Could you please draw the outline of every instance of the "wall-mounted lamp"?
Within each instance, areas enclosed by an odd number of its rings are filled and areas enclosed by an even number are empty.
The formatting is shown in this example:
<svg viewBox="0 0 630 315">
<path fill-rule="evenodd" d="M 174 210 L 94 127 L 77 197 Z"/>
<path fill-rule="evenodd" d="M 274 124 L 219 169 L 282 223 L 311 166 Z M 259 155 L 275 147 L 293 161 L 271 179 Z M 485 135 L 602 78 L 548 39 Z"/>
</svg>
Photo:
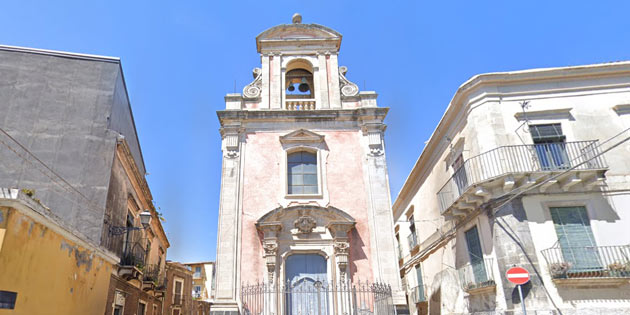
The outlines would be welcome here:
<svg viewBox="0 0 630 315">
<path fill-rule="evenodd" d="M 139 214 L 142 227 L 137 227 L 115 226 L 111 226 L 109 230 L 110 235 L 121 235 L 126 233 L 131 230 L 142 230 L 148 228 L 150 225 L 151 220 L 152 216 L 150 212 L 148 211 L 144 211 Z"/>
</svg>

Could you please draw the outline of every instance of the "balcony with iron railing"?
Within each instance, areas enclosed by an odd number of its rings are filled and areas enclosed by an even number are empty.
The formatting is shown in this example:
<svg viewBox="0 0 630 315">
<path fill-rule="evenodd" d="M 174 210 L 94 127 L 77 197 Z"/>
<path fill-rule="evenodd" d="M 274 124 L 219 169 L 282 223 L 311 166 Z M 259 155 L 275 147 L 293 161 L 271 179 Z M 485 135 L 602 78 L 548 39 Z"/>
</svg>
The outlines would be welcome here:
<svg viewBox="0 0 630 315">
<path fill-rule="evenodd" d="M 417 239 L 417 235 L 416 233 L 412 231 L 407 237 L 410 253 L 411 256 L 415 255 L 418 252 L 419 246 Z"/>
<path fill-rule="evenodd" d="M 485 258 L 472 262 L 468 263 L 458 269 L 458 272 L 462 289 L 469 294 L 476 294 L 495 290 L 496 284 L 493 275 L 494 258 Z"/>
<path fill-rule="evenodd" d="M 543 250 L 541 252 L 546 262 L 548 271 L 552 279 L 556 284 L 561 285 L 589 286 L 594 285 L 618 285 L 630 282 L 630 245 L 623 245 L 621 246 L 598 246 L 576 247 L 564 247 L 558 246 Z"/>
<path fill-rule="evenodd" d="M 607 167 L 603 157 L 599 155 L 600 151 L 598 141 L 579 141 L 575 142 L 534 144 L 528 145 L 514 145 L 502 146 L 470 158 L 450 177 L 437 194 L 441 214 L 451 218 L 455 216 L 464 215 L 490 199 L 495 192 L 507 193 L 517 188 L 526 188 L 539 184 L 538 189 L 543 192 L 553 185 L 566 191 L 580 182 L 585 189 L 602 183 Z"/>
<path fill-rule="evenodd" d="M 423 286 L 417 286 L 413 288 L 412 288 L 409 294 L 410 294 L 410 298 L 412 303 L 415 304 L 427 301 L 426 296 L 426 288 Z"/>
</svg>

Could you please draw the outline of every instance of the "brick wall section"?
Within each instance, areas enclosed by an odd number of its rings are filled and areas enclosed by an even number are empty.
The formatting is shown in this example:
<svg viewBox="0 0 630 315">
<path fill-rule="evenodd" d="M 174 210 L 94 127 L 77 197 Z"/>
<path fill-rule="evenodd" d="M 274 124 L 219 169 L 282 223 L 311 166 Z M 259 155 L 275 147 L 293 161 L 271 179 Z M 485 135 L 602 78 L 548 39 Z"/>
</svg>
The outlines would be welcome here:
<svg viewBox="0 0 630 315">
<path fill-rule="evenodd" d="M 146 302 L 146 315 L 162 315 L 162 300 L 146 292 L 124 280 L 112 274 L 106 304 L 105 315 L 113 315 L 113 306 L 116 291 L 124 292 L 125 296 L 124 315 L 137 315 L 138 312 L 139 300 Z M 153 313 L 153 305 L 157 305 L 157 313 Z"/>
</svg>

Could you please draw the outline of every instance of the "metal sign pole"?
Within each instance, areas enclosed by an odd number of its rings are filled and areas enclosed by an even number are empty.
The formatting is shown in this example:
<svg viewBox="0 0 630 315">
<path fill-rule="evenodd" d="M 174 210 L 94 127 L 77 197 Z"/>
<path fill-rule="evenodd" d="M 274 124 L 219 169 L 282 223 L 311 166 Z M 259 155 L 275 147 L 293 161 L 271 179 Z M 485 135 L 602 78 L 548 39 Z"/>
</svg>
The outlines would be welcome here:
<svg viewBox="0 0 630 315">
<path fill-rule="evenodd" d="M 518 285 L 518 289 L 520 300 L 521 305 L 522 307 L 523 315 L 526 315 L 526 308 L 524 303 L 523 296 L 522 292 L 521 285 Z"/>
</svg>

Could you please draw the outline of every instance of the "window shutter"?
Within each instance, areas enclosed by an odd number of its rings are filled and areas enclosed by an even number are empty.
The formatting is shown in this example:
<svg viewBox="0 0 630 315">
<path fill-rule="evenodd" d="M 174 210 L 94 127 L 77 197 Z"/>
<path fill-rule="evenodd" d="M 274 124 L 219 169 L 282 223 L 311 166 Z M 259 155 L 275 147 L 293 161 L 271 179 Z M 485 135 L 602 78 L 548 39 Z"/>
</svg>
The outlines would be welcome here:
<svg viewBox="0 0 630 315">
<path fill-rule="evenodd" d="M 481 283 L 487 281 L 487 276 L 486 272 L 483 258 L 483 254 L 479 237 L 477 228 L 476 226 L 465 232 L 466 243 L 468 250 L 471 265 L 476 283 Z"/>
<path fill-rule="evenodd" d="M 540 125 L 530 125 L 529 128 L 532 138 L 535 143 L 539 142 L 550 141 L 564 141 L 565 137 L 562 132 L 561 124 L 542 124 Z"/>
<path fill-rule="evenodd" d="M 585 207 L 580 206 L 578 207 L 551 207 L 550 210 L 552 218 L 558 238 L 558 242 L 565 260 L 572 264 L 571 269 L 577 271 L 585 271 L 601 269 L 601 265 L 590 223 Z"/>
</svg>

